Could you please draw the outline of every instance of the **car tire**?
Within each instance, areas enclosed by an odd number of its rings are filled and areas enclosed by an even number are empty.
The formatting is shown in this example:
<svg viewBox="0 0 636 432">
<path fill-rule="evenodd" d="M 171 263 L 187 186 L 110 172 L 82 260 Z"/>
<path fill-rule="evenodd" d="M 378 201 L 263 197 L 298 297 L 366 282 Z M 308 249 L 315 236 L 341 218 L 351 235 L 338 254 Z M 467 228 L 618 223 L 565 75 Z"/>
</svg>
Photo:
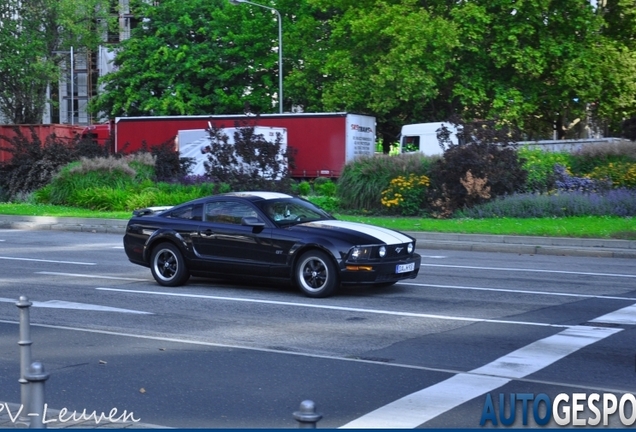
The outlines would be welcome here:
<svg viewBox="0 0 636 432">
<path fill-rule="evenodd" d="M 317 250 L 313 250 L 303 254 L 298 260 L 294 272 L 294 279 L 296 284 L 308 297 L 317 298 L 327 297 L 333 294 L 339 285 L 337 270 L 335 265 L 328 255 L 323 252 Z"/>
<path fill-rule="evenodd" d="M 153 277 L 160 285 L 173 287 L 183 285 L 189 279 L 190 275 L 182 255 L 179 249 L 174 244 L 165 242 L 158 245 L 153 249 L 151 257 L 150 266 Z"/>
</svg>

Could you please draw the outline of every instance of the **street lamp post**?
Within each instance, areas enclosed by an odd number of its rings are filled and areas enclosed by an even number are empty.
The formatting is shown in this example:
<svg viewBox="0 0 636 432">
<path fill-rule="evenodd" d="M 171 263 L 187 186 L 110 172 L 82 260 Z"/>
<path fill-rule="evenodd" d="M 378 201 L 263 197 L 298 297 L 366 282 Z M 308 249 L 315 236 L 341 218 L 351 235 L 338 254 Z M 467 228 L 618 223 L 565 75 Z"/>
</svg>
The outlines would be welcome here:
<svg viewBox="0 0 636 432">
<path fill-rule="evenodd" d="M 279 44 L 278 51 L 279 57 L 278 61 L 279 67 L 279 113 L 283 114 L 283 68 L 282 53 L 283 49 L 282 42 L 282 18 L 280 13 L 275 9 L 271 7 L 259 4 L 246 0 L 229 0 L 231 4 L 237 5 L 243 3 L 244 3 L 264 8 L 269 10 L 274 11 L 277 16 L 278 26 L 278 32 Z"/>
</svg>

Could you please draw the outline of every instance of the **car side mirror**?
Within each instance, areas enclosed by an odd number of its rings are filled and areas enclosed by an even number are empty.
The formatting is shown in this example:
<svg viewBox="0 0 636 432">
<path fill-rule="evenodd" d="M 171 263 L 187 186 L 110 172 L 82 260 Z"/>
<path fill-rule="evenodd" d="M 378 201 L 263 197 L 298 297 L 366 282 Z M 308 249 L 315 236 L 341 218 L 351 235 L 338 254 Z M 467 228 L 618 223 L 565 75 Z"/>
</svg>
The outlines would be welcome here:
<svg viewBox="0 0 636 432">
<path fill-rule="evenodd" d="M 261 229 L 265 227 L 265 223 L 263 221 L 256 217 L 243 217 L 241 220 L 241 225 L 248 226 L 250 226 L 254 228 L 259 228 Z"/>
</svg>

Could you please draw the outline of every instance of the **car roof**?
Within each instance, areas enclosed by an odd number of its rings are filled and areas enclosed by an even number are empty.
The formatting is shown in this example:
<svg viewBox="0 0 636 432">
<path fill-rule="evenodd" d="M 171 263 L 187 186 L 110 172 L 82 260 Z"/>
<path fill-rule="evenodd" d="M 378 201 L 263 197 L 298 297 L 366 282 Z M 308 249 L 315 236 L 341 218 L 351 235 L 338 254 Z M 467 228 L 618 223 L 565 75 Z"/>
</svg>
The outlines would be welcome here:
<svg viewBox="0 0 636 432">
<path fill-rule="evenodd" d="M 220 195 L 223 196 L 233 196 L 247 199 L 251 201 L 267 200 L 276 199 L 285 199 L 294 198 L 290 195 L 286 194 L 277 192 L 257 191 L 246 191 L 244 192 L 232 192 Z"/>
</svg>

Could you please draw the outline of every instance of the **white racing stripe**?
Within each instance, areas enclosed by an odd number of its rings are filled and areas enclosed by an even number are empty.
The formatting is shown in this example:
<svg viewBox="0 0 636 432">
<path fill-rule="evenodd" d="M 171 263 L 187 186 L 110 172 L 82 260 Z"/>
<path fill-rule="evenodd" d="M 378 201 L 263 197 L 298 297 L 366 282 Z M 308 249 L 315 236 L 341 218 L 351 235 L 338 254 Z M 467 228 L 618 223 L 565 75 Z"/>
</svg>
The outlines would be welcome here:
<svg viewBox="0 0 636 432">
<path fill-rule="evenodd" d="M 523 347 L 481 367 L 465 373 L 458 374 L 446 380 L 397 400 L 348 423 L 340 428 L 365 428 L 369 429 L 390 428 L 415 428 L 465 402 L 502 386 L 514 379 L 520 379 L 538 371 L 583 348 L 621 331 L 623 329 L 576 326 Z"/>
<path fill-rule="evenodd" d="M 304 224 L 310 226 L 341 228 L 360 232 L 375 237 L 380 241 L 388 245 L 405 243 L 413 241 L 412 239 L 396 231 L 380 227 L 354 222 L 335 220 L 325 220 L 321 221 L 317 221 Z"/>
</svg>

